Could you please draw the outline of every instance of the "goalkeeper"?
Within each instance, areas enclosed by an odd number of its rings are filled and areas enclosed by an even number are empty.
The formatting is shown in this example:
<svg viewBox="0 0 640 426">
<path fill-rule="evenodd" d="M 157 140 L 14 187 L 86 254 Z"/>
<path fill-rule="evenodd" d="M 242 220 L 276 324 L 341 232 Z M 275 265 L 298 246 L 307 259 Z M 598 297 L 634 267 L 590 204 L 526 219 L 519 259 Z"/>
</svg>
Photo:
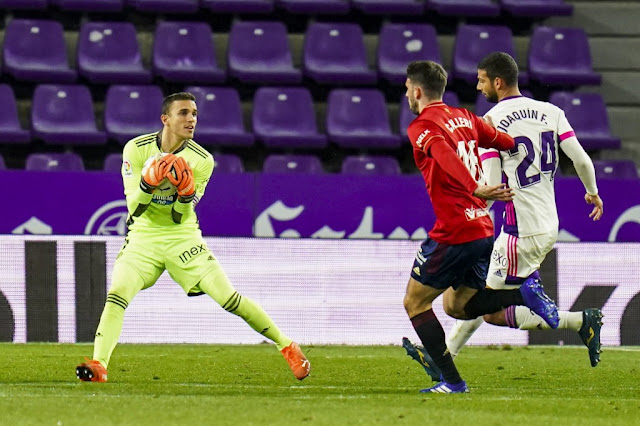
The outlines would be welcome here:
<svg viewBox="0 0 640 426">
<path fill-rule="evenodd" d="M 164 127 L 160 132 L 142 135 L 131 140 L 124 146 L 122 172 L 128 211 L 128 230 L 124 244 L 114 263 L 111 285 L 95 336 L 93 359 L 76 367 L 77 378 L 84 381 L 106 382 L 109 360 L 121 333 L 125 309 L 139 291 L 153 286 L 165 269 L 189 296 L 207 294 L 226 310 L 244 319 L 253 329 L 273 341 L 286 359 L 295 377 L 300 380 L 308 376 L 311 366 L 298 345 L 283 333 L 257 303 L 239 294 L 232 285 L 215 256 L 210 252 L 203 239 L 194 208 L 203 195 L 214 168 L 213 156 L 192 140 L 197 121 L 197 110 L 194 94 L 183 92 L 173 94 L 164 99 L 161 118 Z"/>
</svg>

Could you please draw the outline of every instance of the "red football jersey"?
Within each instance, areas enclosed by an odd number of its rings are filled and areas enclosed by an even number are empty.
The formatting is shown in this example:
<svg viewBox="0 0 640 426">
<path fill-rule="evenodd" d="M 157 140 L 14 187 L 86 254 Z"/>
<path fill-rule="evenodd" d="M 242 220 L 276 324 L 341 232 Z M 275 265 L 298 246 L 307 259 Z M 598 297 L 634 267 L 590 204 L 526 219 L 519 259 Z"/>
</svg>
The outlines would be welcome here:
<svg viewBox="0 0 640 426">
<path fill-rule="evenodd" d="M 442 102 L 429 104 L 410 125 L 407 132 L 412 145 L 415 163 L 423 175 L 436 217 L 436 222 L 428 235 L 435 241 L 450 244 L 459 244 L 488 237 L 493 235 L 493 226 L 485 201 L 472 195 L 479 184 L 486 184 L 478 151 L 478 146 L 485 148 L 509 149 L 514 146 L 514 140 L 506 134 L 498 131 L 468 110 L 448 106 Z M 434 158 L 437 151 L 439 160 Z M 447 154 L 446 159 L 441 153 Z"/>
</svg>

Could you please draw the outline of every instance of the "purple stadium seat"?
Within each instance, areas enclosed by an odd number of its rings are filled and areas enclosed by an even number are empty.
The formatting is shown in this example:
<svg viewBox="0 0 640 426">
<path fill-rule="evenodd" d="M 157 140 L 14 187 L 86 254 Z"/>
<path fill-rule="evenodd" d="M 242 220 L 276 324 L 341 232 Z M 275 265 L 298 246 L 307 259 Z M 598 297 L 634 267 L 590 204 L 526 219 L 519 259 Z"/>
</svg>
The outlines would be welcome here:
<svg viewBox="0 0 640 426">
<path fill-rule="evenodd" d="M 25 170 L 32 171 L 84 171 L 84 164 L 82 158 L 78 154 L 70 152 L 63 153 L 35 153 L 27 155 Z"/>
<path fill-rule="evenodd" d="M 495 103 L 490 103 L 486 98 L 481 92 L 478 92 L 475 104 L 474 113 L 479 116 L 484 116 L 492 107 L 496 105 Z M 527 90 L 521 90 L 521 94 L 526 97 L 533 98 L 533 96 L 531 92 Z"/>
<path fill-rule="evenodd" d="M 352 0 L 352 7 L 361 11 L 366 14 L 413 14 L 420 15 L 424 13 L 425 7 L 424 2 L 413 0 Z"/>
<path fill-rule="evenodd" d="M 404 84 L 406 77 L 406 70 L 409 63 L 416 60 L 431 60 L 441 64 L 441 59 L 436 32 L 433 26 L 428 24 L 401 24 L 385 23 L 380 31 L 378 50 L 378 70 L 381 76 L 390 82 L 396 84 Z"/>
<path fill-rule="evenodd" d="M 329 84 L 375 84 L 377 80 L 377 73 L 368 67 L 362 31 L 358 24 L 350 23 L 322 23 L 316 22 L 310 24 L 307 29 L 304 42 L 303 63 L 306 75 L 318 83 Z"/>
<path fill-rule="evenodd" d="M 104 161 L 103 168 L 104 171 L 113 172 L 120 172 L 122 167 L 122 153 L 111 153 L 106 156 Z"/>
<path fill-rule="evenodd" d="M 349 156 L 345 157 L 342 164 L 341 173 L 346 174 L 371 175 L 396 175 L 401 174 L 400 167 L 398 161 L 395 157 L 387 156 L 372 156 L 363 155 L 359 156 Z"/>
<path fill-rule="evenodd" d="M 106 12 L 117 12 L 123 10 L 124 0 L 50 0 L 51 5 L 57 5 L 61 10 L 70 11 Z"/>
<path fill-rule="evenodd" d="M 203 7 L 207 7 L 214 12 L 237 13 L 269 13 L 273 11 L 274 7 L 274 0 L 203 0 Z"/>
<path fill-rule="evenodd" d="M 254 135 L 246 132 L 243 122 L 242 108 L 238 93 L 234 88 L 208 87 L 198 87 L 192 86 L 184 89 L 196 95 L 196 102 L 198 109 L 198 121 L 195 134 L 195 140 L 206 145 L 241 146 L 251 146 L 254 142 Z"/>
<path fill-rule="evenodd" d="M 609 149 L 619 149 L 621 145 L 620 139 L 611 135 L 605 103 L 601 95 L 596 93 L 584 93 L 556 92 L 551 94 L 549 102 L 563 109 L 568 120 L 575 132 L 577 137 L 581 144 L 586 150 Z"/>
<path fill-rule="evenodd" d="M 214 173 L 240 173 L 244 172 L 244 167 L 241 159 L 239 156 L 231 154 L 223 154 L 215 153 L 213 155 L 215 164 Z"/>
<path fill-rule="evenodd" d="M 207 83 L 220 83 L 226 79 L 226 72 L 217 66 L 212 32 L 210 26 L 203 22 L 165 22 L 158 23 L 155 31 L 153 47 L 153 68 L 155 75 L 162 77 L 165 81 L 174 82 Z"/>
<path fill-rule="evenodd" d="M 86 145 L 104 144 L 107 140 L 105 132 L 97 130 L 92 99 L 88 87 L 81 85 L 57 85 L 43 84 L 37 86 L 34 92 L 31 113 L 32 134 L 46 143 L 53 144 L 63 144 Z"/>
<path fill-rule="evenodd" d="M 22 129 L 18 116 L 17 104 L 13 90 L 8 84 L 0 84 L 0 143 L 29 143 L 31 139 L 30 131 Z"/>
<path fill-rule="evenodd" d="M 554 85 L 599 85 L 601 81 L 601 76 L 593 71 L 588 41 L 586 33 L 581 28 L 564 28 L 536 27 L 530 39 L 528 58 L 529 77 L 541 84 Z"/>
<path fill-rule="evenodd" d="M 276 88 L 264 87 L 257 90 L 254 97 L 252 122 L 255 135 L 260 140 L 268 147 L 289 147 L 312 148 L 324 148 L 327 144 L 327 136 L 318 133 L 313 102 L 308 89 L 300 87 L 296 88 Z"/>
<path fill-rule="evenodd" d="M 7 168 L 3 157 L 0 154 L 0 170 L 7 170 Z"/>
<path fill-rule="evenodd" d="M 197 12 L 200 6 L 199 4 L 199 0 L 127 0 L 129 6 L 131 6 L 137 10 L 143 12 L 166 13 L 179 13 L 192 14 Z"/>
<path fill-rule="evenodd" d="M 565 16 L 570 16 L 573 11 L 573 5 L 567 3 L 563 0 L 500 0 L 502 10 L 503 10 L 515 16 L 534 17 Z"/>
<path fill-rule="evenodd" d="M 106 23 L 86 22 L 81 25 L 78 42 L 77 57 L 79 73 L 92 83 L 129 83 L 134 84 L 151 82 L 151 75 L 150 71 L 143 69 L 142 61 L 135 28 L 132 23 L 120 22 L 110 22 Z"/>
<path fill-rule="evenodd" d="M 633 160 L 594 160 L 593 162 L 595 169 L 597 179 L 638 179 L 639 176 L 637 166 Z"/>
<path fill-rule="evenodd" d="M 77 76 L 76 71 L 69 68 L 68 60 L 62 25 L 58 22 L 45 20 L 32 20 L 12 19 L 7 25 L 4 42 L 3 59 L 4 70 L 17 80 L 38 82 L 67 83 L 75 81 Z"/>
<path fill-rule="evenodd" d="M 325 171 L 319 158 L 313 155 L 295 155 L 273 154 L 268 156 L 267 156 L 263 165 L 263 173 L 309 173 L 311 174 L 322 173 Z"/>
<path fill-rule="evenodd" d="M 400 135 L 404 140 L 408 140 L 407 129 L 411 122 L 417 117 L 409 108 L 407 97 L 403 96 L 400 102 L 399 123 Z M 450 106 L 455 107 L 460 107 L 460 102 L 456 93 L 451 91 L 445 91 L 443 97 L 443 102 Z"/>
<path fill-rule="evenodd" d="M 477 66 L 481 59 L 490 53 L 497 51 L 501 51 L 515 57 L 515 51 L 512 32 L 508 27 L 504 26 L 478 25 L 461 25 L 458 29 L 456 36 L 453 57 L 453 74 L 455 78 L 460 79 L 475 86 L 477 83 Z M 528 73 L 520 70 L 519 77 L 519 85 L 525 85 L 528 83 Z"/>
<path fill-rule="evenodd" d="M 281 22 L 255 21 L 236 21 L 232 26 L 229 37 L 228 54 L 228 66 L 230 75 L 238 79 L 242 82 L 283 84 L 288 83 L 300 83 L 302 79 L 302 71 L 294 68 L 292 62 L 292 57 L 285 25 Z"/>
<path fill-rule="evenodd" d="M 347 148 L 396 148 L 400 146 L 401 140 L 398 135 L 392 134 L 389 119 L 387 107 L 383 94 L 375 89 L 333 89 L 329 95 L 327 106 L 327 131 L 330 141 L 335 143 L 339 146 Z"/>
<path fill-rule="evenodd" d="M 291 13 L 314 14 L 347 14 L 350 10 L 350 5 L 349 0 L 275 0 L 275 5 Z"/>
<path fill-rule="evenodd" d="M 106 96 L 104 118 L 105 129 L 110 137 L 123 145 L 129 140 L 142 134 L 158 131 L 163 127 L 160 120 L 161 108 L 164 97 L 160 87 L 149 85 L 136 86 L 132 85 L 111 85 L 108 90 Z"/>
<path fill-rule="evenodd" d="M 493 0 L 426 0 L 427 9 L 433 10 L 442 15 L 465 16 L 498 16 L 500 12 L 499 6 Z"/>
<path fill-rule="evenodd" d="M 46 10 L 48 6 L 47 4 L 47 0 L 0 0 L 0 9 L 37 9 Z"/>
</svg>

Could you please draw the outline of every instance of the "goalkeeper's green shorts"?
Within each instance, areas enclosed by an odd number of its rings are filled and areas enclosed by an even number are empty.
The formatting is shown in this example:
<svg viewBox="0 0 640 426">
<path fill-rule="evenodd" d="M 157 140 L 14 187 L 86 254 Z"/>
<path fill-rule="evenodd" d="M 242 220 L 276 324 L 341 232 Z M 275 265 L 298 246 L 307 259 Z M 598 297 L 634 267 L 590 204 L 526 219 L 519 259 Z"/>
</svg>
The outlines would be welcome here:
<svg viewBox="0 0 640 426">
<path fill-rule="evenodd" d="M 152 286 L 166 269 L 172 279 L 178 283 L 188 295 L 194 295 L 203 294 L 197 284 L 207 275 L 219 275 L 222 280 L 229 281 L 217 259 L 208 248 L 199 229 L 178 234 L 153 235 L 137 232 L 129 232 L 114 264 L 111 288 L 116 287 L 122 292 L 128 293 L 120 295 L 130 300 L 138 291 Z"/>
</svg>

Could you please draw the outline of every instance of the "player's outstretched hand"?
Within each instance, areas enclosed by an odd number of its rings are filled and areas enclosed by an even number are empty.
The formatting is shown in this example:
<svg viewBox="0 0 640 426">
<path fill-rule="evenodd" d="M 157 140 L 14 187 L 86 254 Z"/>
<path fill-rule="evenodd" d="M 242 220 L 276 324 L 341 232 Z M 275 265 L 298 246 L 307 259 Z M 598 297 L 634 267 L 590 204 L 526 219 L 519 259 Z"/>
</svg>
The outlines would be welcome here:
<svg viewBox="0 0 640 426">
<path fill-rule="evenodd" d="M 178 157 L 174 164 L 175 178 L 171 173 L 167 174 L 167 177 L 171 183 L 175 186 L 179 196 L 183 199 L 183 201 L 192 199 L 195 193 L 195 184 L 192 170 L 184 158 Z"/>
<path fill-rule="evenodd" d="M 159 158 L 154 159 L 142 176 L 141 185 L 142 189 L 146 192 L 151 192 L 155 189 L 171 170 L 176 160 L 176 156 L 170 153 Z"/>
<path fill-rule="evenodd" d="M 504 201 L 512 201 L 514 194 L 512 189 L 508 187 L 503 183 L 496 185 L 479 185 L 477 189 L 474 191 L 473 195 L 477 197 L 489 200 Z"/>
<path fill-rule="evenodd" d="M 600 195 L 591 195 L 587 193 L 585 195 L 585 199 L 586 203 L 594 205 L 593 211 L 589 215 L 590 219 L 591 218 L 595 221 L 600 219 L 603 214 L 603 202 L 599 196 Z"/>
</svg>

